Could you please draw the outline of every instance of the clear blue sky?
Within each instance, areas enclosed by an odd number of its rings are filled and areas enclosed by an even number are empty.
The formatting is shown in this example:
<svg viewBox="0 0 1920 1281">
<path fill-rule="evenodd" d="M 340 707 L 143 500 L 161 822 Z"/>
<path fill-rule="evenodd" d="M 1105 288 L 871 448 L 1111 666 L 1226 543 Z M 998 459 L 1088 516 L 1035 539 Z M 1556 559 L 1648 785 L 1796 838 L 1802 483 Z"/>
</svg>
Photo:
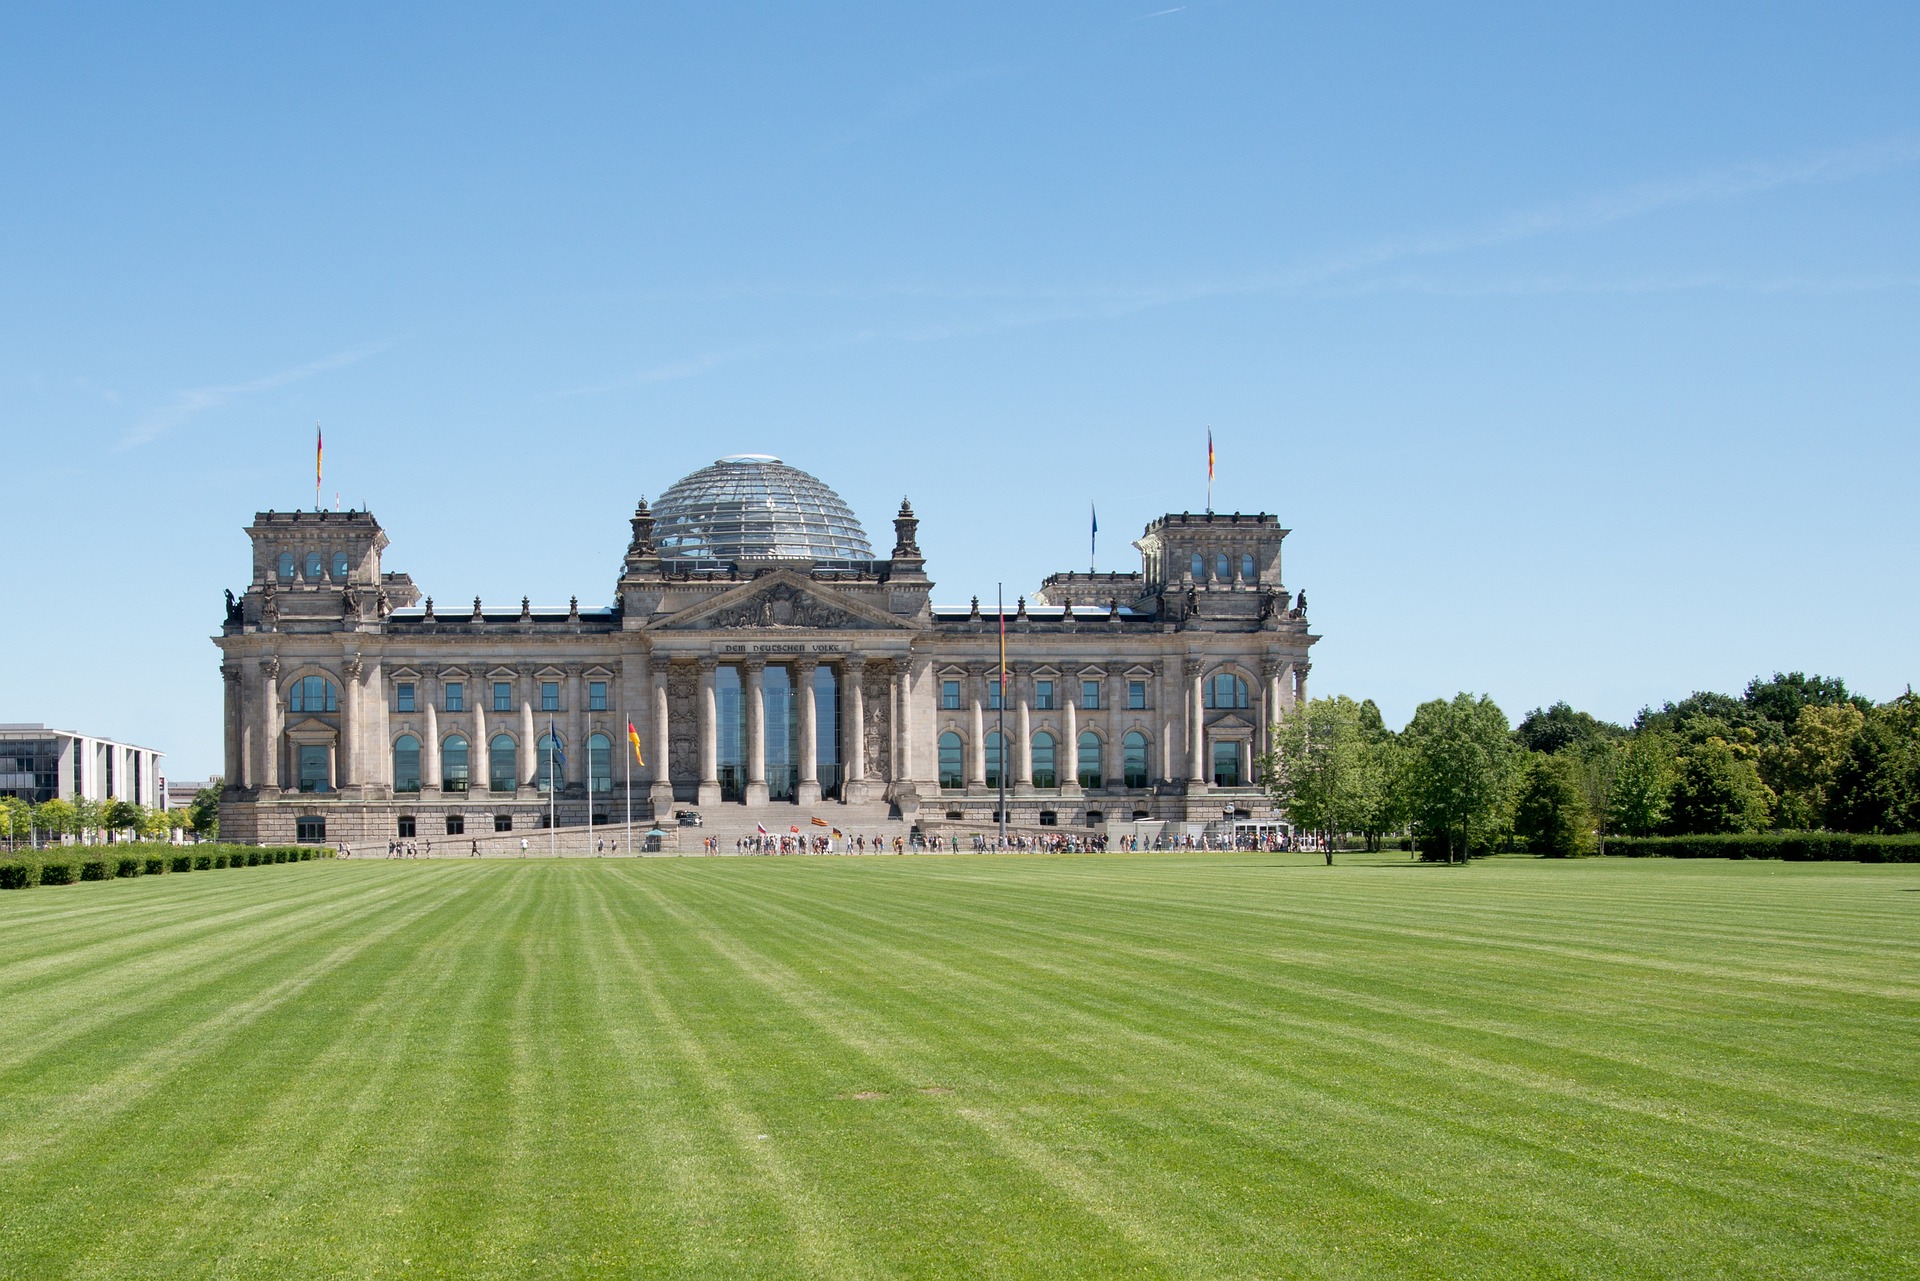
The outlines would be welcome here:
<svg viewBox="0 0 1920 1281">
<path fill-rule="evenodd" d="M 1275 510 L 1291 528 L 1286 579 L 1312 598 L 1316 692 L 1374 696 L 1397 725 L 1426 697 L 1485 690 L 1514 716 L 1559 697 L 1606 717 L 1782 668 L 1825 672 L 1884 700 L 1920 669 L 1915 483 L 1920 454 L 1920 5 L 1411 6 L 1105 2 L 1051 5 L 481 6 L 14 6 L 0 53 L 0 414 L 7 548 L 0 720 L 42 720 L 163 748 L 176 778 L 218 769 L 220 591 L 245 584 L 249 514 L 310 503 L 313 422 L 327 429 L 327 500 L 370 505 L 393 539 L 387 560 L 441 600 L 608 602 L 633 502 L 724 452 L 773 451 L 836 485 L 882 545 L 893 508 L 910 494 L 942 602 L 1032 590 L 1046 572 L 1085 564 L 1088 501 L 1098 500 L 1106 568 L 1154 514 L 1203 504 L 1205 429 L 1219 442 L 1218 509 Z"/>
</svg>

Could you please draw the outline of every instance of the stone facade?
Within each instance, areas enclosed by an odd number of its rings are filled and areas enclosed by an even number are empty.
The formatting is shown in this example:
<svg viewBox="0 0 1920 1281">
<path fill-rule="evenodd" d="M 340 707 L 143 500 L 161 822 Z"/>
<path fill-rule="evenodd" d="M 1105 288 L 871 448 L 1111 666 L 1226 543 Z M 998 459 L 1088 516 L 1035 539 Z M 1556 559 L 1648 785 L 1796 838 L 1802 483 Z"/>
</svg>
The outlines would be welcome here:
<svg viewBox="0 0 1920 1281">
<path fill-rule="evenodd" d="M 1310 635 L 1303 606 L 1281 583 L 1282 529 L 1273 515 L 1169 513 L 1145 529 L 1137 573 L 1055 575 L 999 618 L 991 606 L 935 607 L 911 507 L 901 505 L 890 557 L 863 561 L 790 559 L 680 560 L 654 540 L 654 516 L 641 502 L 610 608 L 441 607 L 380 563 L 387 539 L 369 512 L 260 512 L 250 527 L 253 577 L 217 636 L 226 697 L 222 835 L 244 840 L 437 838 L 536 829 L 554 811 L 561 826 L 636 818 L 669 823 L 676 810 L 734 805 L 768 811 L 768 825 L 887 809 L 924 825 L 993 823 L 1000 806 L 995 753 L 1007 772 L 1009 821 L 1076 827 L 1139 819 L 1205 823 L 1232 811 L 1263 821 L 1274 817 L 1250 774 L 1270 723 L 1306 695 Z M 549 732 L 564 755 L 557 794 L 546 790 Z M 627 725 L 638 732 L 646 764 L 631 764 Z M 1008 690 L 996 707 L 1003 629 Z"/>
</svg>

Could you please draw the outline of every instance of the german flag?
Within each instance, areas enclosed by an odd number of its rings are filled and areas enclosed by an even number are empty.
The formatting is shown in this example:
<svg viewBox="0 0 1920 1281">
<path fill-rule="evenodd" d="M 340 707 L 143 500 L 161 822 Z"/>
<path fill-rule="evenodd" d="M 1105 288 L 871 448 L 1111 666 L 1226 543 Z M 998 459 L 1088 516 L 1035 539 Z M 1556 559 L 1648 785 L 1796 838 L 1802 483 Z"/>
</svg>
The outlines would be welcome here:
<svg viewBox="0 0 1920 1281">
<path fill-rule="evenodd" d="M 812 826 L 821 827 L 830 827 L 829 822 L 816 816 L 809 819 Z"/>
<path fill-rule="evenodd" d="M 630 718 L 627 722 L 627 735 L 637 763 L 644 767 L 645 763 L 642 750 L 640 737 Z"/>
</svg>

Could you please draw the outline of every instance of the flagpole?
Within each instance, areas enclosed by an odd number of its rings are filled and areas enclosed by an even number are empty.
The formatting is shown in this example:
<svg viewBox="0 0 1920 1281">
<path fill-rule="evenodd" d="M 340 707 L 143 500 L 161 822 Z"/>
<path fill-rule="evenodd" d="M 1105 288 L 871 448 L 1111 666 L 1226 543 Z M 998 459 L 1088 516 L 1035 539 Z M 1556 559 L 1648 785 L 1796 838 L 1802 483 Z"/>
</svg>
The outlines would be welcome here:
<svg viewBox="0 0 1920 1281">
<path fill-rule="evenodd" d="M 626 761 L 625 777 L 626 781 L 625 826 L 625 836 L 629 853 L 633 853 L 631 830 L 631 791 L 633 756 L 630 738 L 623 745 L 623 755 Z M 628 725 L 630 736 L 632 731 L 632 724 L 629 716 Z"/>
<path fill-rule="evenodd" d="M 549 820 L 550 842 L 550 857 L 557 857 L 557 780 L 554 767 L 555 758 L 558 753 L 558 746 L 552 717 L 548 736 L 549 772 L 548 784 L 550 811 Z"/>
<path fill-rule="evenodd" d="M 585 728 L 582 745 L 587 777 L 586 782 L 587 818 L 586 851 L 593 852 L 593 784 L 591 754 L 591 716 L 589 711 L 585 716 Z"/>
<path fill-rule="evenodd" d="M 322 509 L 322 501 L 321 497 L 323 466 L 323 436 L 320 423 L 316 421 L 316 468 L 315 491 L 315 510 L 319 513 Z"/>
<path fill-rule="evenodd" d="M 999 837 L 1001 848 L 1005 848 L 1007 833 L 1006 785 L 1007 777 L 1007 744 L 1005 734 L 1005 710 L 1008 697 L 1006 657 L 1004 599 L 1003 584 L 996 584 L 997 608 L 1000 636 L 1000 673 L 997 724 L 1000 756 L 997 769 L 999 804 Z"/>
</svg>

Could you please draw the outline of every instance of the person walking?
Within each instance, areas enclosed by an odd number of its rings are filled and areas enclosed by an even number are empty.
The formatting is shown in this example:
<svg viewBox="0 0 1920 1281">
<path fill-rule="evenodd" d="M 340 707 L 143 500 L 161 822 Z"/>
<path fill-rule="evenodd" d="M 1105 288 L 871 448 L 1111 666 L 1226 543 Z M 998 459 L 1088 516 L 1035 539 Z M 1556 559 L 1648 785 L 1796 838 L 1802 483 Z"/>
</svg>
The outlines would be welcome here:
<svg viewBox="0 0 1920 1281">
<path fill-rule="evenodd" d="M 521 854 L 524 859 L 527 856 L 528 846 L 528 838 L 522 837 L 520 841 L 520 846 Z"/>
</svg>

